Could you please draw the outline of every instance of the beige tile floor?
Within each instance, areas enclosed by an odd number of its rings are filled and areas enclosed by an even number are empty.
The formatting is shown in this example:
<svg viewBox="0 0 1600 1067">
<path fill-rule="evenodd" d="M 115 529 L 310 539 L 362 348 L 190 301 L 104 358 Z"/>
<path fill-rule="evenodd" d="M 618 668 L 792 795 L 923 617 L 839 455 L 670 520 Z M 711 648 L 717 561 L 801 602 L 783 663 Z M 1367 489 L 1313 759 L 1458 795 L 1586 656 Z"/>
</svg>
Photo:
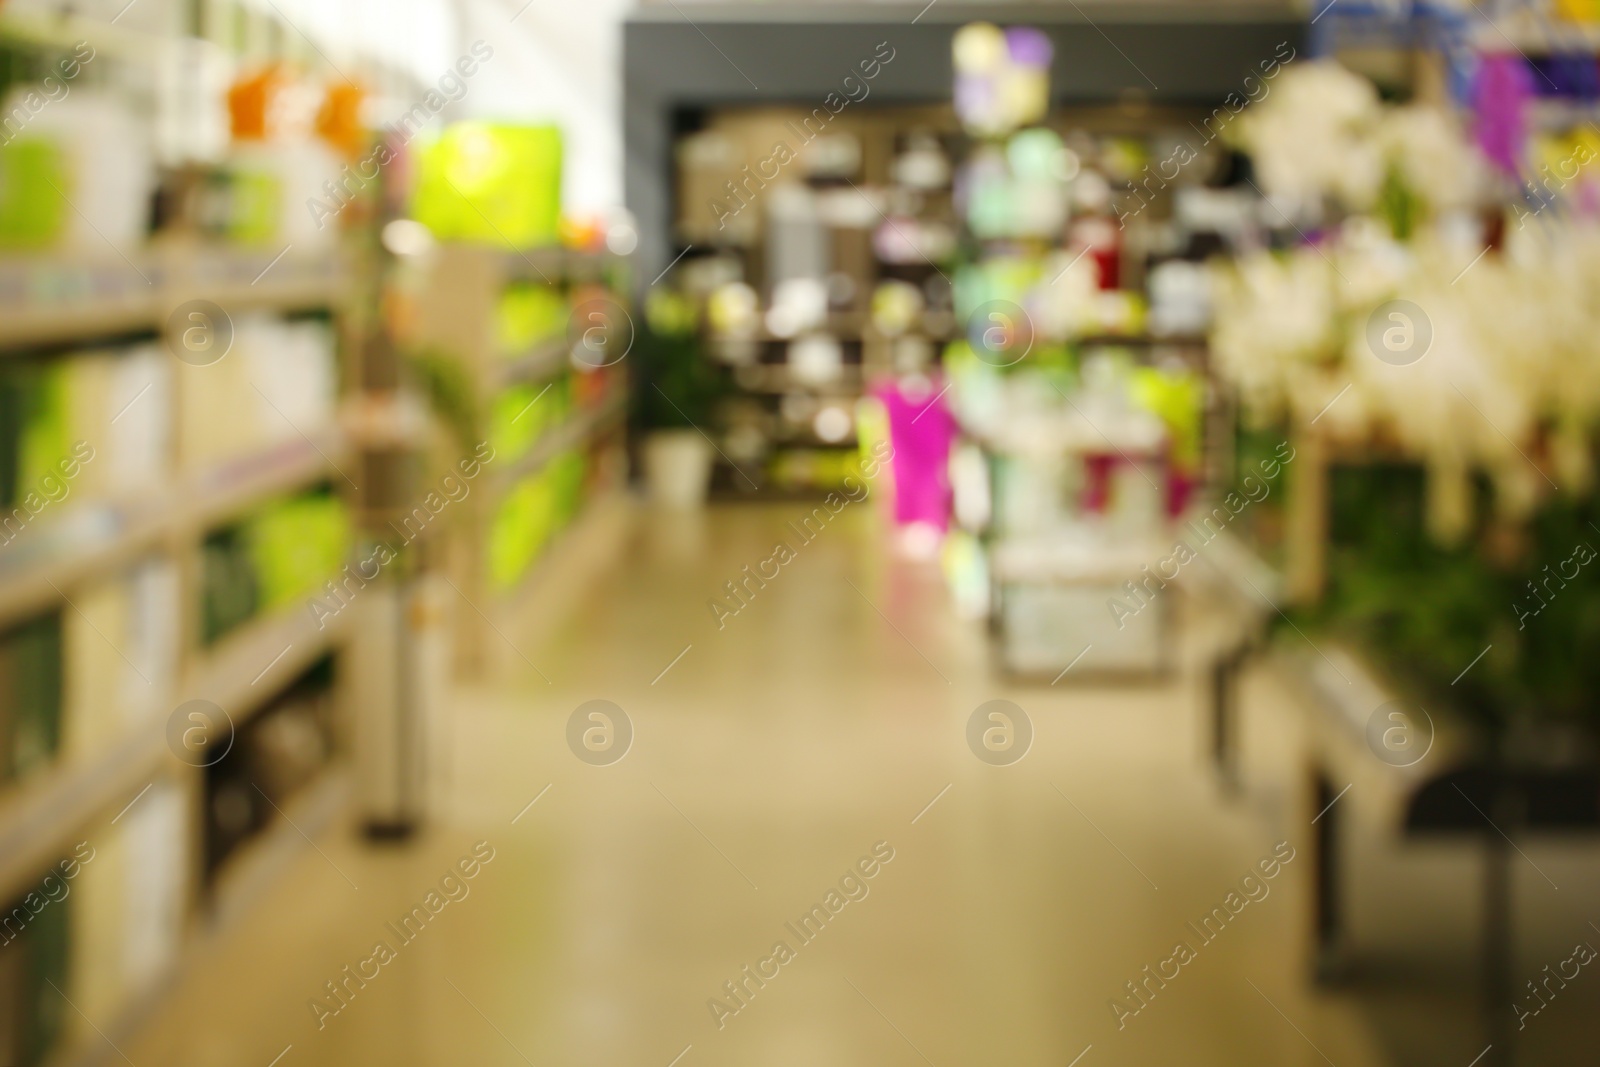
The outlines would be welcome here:
<svg viewBox="0 0 1600 1067">
<path fill-rule="evenodd" d="M 867 506 L 848 510 L 719 632 L 706 605 L 723 582 L 766 555 L 799 504 L 715 508 L 705 519 L 639 513 L 621 532 L 621 548 L 561 565 L 569 594 L 537 604 L 504 673 L 462 690 L 454 716 L 441 814 L 416 843 L 373 849 L 338 825 L 295 859 L 286 877 L 219 939 L 123 1051 L 136 1067 L 245 1067 L 377 1064 L 399 1067 L 481 1064 L 812 1067 L 1256 1064 L 1357 1066 L 1384 1063 L 1368 1010 L 1305 984 L 1308 863 L 1299 859 L 1120 1030 L 1108 1002 L 1173 946 L 1295 824 L 1287 794 L 1248 803 L 1222 796 L 1203 762 L 1197 677 L 1186 671 L 1156 686 L 1013 688 L 995 680 L 981 628 L 953 617 L 934 571 L 893 559 Z M 469 887 L 319 1030 L 310 1002 L 343 967 L 365 958 L 395 920 L 481 839 L 495 851 Z M 1020 703 L 1037 727 L 1033 750 L 1011 767 L 985 766 L 965 747 L 964 724 L 976 705 L 1000 696 Z M 604 768 L 579 762 L 563 740 L 568 714 L 596 697 L 617 702 L 637 733 L 627 758 Z M 785 930 L 881 840 L 895 856 L 809 945 Z M 782 939 L 797 953 L 720 1029 L 706 1004 Z M 1421 1062 L 1467 1063 L 1477 1036 L 1463 1031 Z"/>
</svg>

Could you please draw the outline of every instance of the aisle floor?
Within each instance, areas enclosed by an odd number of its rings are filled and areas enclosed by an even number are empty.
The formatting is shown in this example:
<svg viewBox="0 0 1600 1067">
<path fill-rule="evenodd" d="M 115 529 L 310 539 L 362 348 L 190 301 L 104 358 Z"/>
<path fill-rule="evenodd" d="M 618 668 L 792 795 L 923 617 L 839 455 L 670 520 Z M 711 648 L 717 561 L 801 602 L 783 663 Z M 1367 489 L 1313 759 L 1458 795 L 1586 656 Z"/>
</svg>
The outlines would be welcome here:
<svg viewBox="0 0 1600 1067">
<path fill-rule="evenodd" d="M 306 1067 L 558 1064 L 803 1067 L 1121 1064 L 1379 1064 L 1366 1013 L 1305 983 L 1309 855 L 1302 843 L 1269 888 L 1207 945 L 1185 925 L 1200 920 L 1286 837 L 1289 803 L 1241 803 L 1220 793 L 1201 756 L 1197 680 L 1188 670 L 1153 685 L 1008 687 L 996 680 L 982 628 L 954 617 L 934 569 L 894 558 L 868 505 L 848 509 L 719 629 L 707 602 L 746 565 L 766 558 L 803 505 L 719 506 L 702 518 L 620 508 L 579 528 L 587 544 L 562 546 L 551 593 L 504 635 L 491 680 L 462 689 L 440 752 L 447 759 L 441 816 L 411 845 L 370 847 L 343 821 L 328 827 L 194 964 L 122 1056 L 137 1067 Z M 1037 733 L 1027 757 L 1007 768 L 980 763 L 964 740 L 972 709 L 1001 696 L 1029 712 Z M 568 715 L 591 699 L 615 701 L 635 726 L 631 752 L 609 767 L 581 763 L 565 742 Z M 494 856 L 407 945 L 389 929 L 479 843 Z M 883 861 L 809 943 L 789 929 L 875 849 Z M 1185 940 L 1197 955 L 1121 1025 L 1110 1004 Z M 364 986 L 343 977 L 385 940 L 397 950 Z M 782 940 L 794 955 L 760 986 L 744 977 Z M 329 981 L 346 981 L 348 1003 L 335 1015 L 311 1006 Z M 746 981 L 743 1007 L 718 1019 L 710 1000 L 734 1007 L 727 981 Z"/>
</svg>

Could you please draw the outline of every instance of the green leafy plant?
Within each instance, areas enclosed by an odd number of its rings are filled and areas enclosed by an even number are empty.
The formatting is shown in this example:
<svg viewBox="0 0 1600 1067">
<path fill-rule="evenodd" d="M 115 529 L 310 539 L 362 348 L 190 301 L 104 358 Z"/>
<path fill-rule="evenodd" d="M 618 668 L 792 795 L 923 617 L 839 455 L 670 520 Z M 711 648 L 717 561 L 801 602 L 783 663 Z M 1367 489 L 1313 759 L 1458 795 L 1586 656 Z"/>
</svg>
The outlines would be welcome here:
<svg viewBox="0 0 1600 1067">
<path fill-rule="evenodd" d="M 1595 696 L 1600 689 L 1600 557 L 1600 511 L 1592 501 L 1561 495 L 1544 504 L 1526 527 L 1526 542 L 1513 561 L 1491 560 L 1484 535 L 1454 549 L 1437 546 L 1424 534 L 1422 471 L 1412 465 L 1338 467 L 1334 475 L 1328 593 L 1319 606 L 1301 613 L 1301 622 L 1352 640 L 1421 701 L 1462 714 L 1497 735 L 1513 720 L 1560 720 L 1600 729 Z M 1480 535 L 1489 530 L 1490 488 L 1480 482 L 1478 500 Z"/>
<path fill-rule="evenodd" d="M 716 405 L 728 393 L 727 371 L 707 357 L 697 331 L 694 311 L 685 296 L 661 289 L 647 299 L 644 320 L 633 349 L 638 397 L 636 412 L 639 425 L 646 430 L 663 429 L 706 428 L 716 414 Z"/>
</svg>

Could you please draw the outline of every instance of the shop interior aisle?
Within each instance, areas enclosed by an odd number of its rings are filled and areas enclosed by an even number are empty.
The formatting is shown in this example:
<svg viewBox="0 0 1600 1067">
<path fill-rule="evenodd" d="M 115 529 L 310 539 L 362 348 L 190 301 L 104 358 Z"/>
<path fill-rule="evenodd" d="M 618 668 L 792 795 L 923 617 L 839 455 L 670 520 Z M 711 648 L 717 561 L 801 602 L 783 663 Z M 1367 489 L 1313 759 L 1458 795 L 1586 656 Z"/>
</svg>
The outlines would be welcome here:
<svg viewBox="0 0 1600 1067">
<path fill-rule="evenodd" d="M 1287 862 L 1265 898 L 1248 909 L 1119 1031 L 1108 1004 L 1178 939 L 1284 836 L 1286 794 L 1273 803 L 1228 801 L 1201 761 L 1196 679 L 1184 670 L 1160 686 L 997 688 L 980 632 L 950 615 L 934 574 L 885 552 L 878 520 L 868 508 L 847 510 L 719 631 L 705 602 L 745 562 L 765 558 L 797 505 L 771 503 L 676 517 L 618 505 L 589 519 L 560 570 L 572 584 L 560 620 L 503 635 L 518 648 L 482 685 L 458 692 L 442 815 L 410 846 L 367 846 L 347 827 L 330 827 L 202 955 L 142 1033 L 120 1049 L 131 1063 L 189 1067 L 385 1063 L 397 1067 L 448 1064 L 1066 1064 L 1092 1044 L 1084 1063 L 1170 1064 L 1177 1048 L 1193 1063 L 1378 1064 L 1367 1014 L 1336 996 L 1307 994 L 1304 948 L 1307 863 Z M 1038 729 L 1032 751 L 1009 768 L 979 763 L 962 738 L 971 709 L 998 696 L 1024 704 Z M 581 763 L 562 740 L 570 711 L 597 697 L 625 708 L 637 732 L 630 753 L 610 767 Z M 807 944 L 788 930 L 879 842 L 894 855 Z M 402 943 L 392 928 L 465 858 L 475 877 L 448 883 L 457 896 Z M 718 1029 L 708 1004 L 732 980 L 756 990 Z M 796 951 L 761 988 L 743 978 L 781 939 Z M 387 964 L 369 964 L 380 939 L 395 948 Z M 1442 1035 L 1467 1055 L 1472 1034 Z"/>
</svg>

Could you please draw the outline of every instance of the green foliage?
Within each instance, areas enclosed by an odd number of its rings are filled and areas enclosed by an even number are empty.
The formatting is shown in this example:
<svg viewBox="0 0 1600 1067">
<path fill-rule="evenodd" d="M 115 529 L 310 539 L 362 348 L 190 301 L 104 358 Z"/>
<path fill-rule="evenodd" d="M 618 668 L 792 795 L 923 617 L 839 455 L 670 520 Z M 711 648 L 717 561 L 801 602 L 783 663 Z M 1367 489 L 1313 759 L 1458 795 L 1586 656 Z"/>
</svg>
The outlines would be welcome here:
<svg viewBox="0 0 1600 1067">
<path fill-rule="evenodd" d="M 1419 198 L 1402 176 L 1397 167 L 1391 166 L 1387 171 L 1379 196 L 1378 208 L 1396 240 L 1403 241 L 1409 240 L 1415 228 L 1423 206 Z"/>
<path fill-rule="evenodd" d="M 692 426 L 705 429 L 714 416 L 716 405 L 729 391 L 726 371 L 707 357 L 698 335 L 692 328 L 684 330 L 680 319 L 672 315 L 648 314 L 633 347 L 639 393 L 636 407 L 638 422 L 646 429 L 688 428 Z"/>
<path fill-rule="evenodd" d="M 1328 595 L 1303 621 L 1356 642 L 1418 698 L 1495 728 L 1514 718 L 1596 720 L 1594 695 L 1600 685 L 1600 559 L 1593 554 L 1600 541 L 1600 512 L 1591 501 L 1559 496 L 1543 507 L 1527 528 L 1527 546 L 1514 563 L 1496 564 L 1472 538 L 1463 547 L 1447 548 L 1432 543 L 1424 532 L 1422 471 L 1414 467 L 1379 465 L 1336 469 L 1333 480 Z M 1479 485 L 1480 517 L 1488 514 L 1488 487 Z M 1493 649 L 1462 676 L 1462 671 L 1491 644 Z"/>
<path fill-rule="evenodd" d="M 1269 491 L 1265 498 L 1251 504 L 1236 518 L 1241 533 L 1270 565 L 1281 566 L 1283 562 L 1283 513 L 1289 485 L 1296 474 L 1293 461 L 1284 464 L 1278 449 L 1288 441 L 1289 431 L 1285 426 L 1273 425 L 1256 428 L 1242 422 L 1236 427 L 1231 489 L 1243 497 L 1251 496 L 1245 483 L 1246 477 L 1268 484 Z M 1276 478 L 1268 478 L 1267 473 L 1278 471 Z"/>
<path fill-rule="evenodd" d="M 457 439 L 462 455 L 470 454 L 484 440 L 483 431 L 484 415 L 477 400 L 472 378 L 459 358 L 437 348 L 429 347 L 406 353 L 405 360 L 414 381 L 435 413 Z"/>
</svg>

